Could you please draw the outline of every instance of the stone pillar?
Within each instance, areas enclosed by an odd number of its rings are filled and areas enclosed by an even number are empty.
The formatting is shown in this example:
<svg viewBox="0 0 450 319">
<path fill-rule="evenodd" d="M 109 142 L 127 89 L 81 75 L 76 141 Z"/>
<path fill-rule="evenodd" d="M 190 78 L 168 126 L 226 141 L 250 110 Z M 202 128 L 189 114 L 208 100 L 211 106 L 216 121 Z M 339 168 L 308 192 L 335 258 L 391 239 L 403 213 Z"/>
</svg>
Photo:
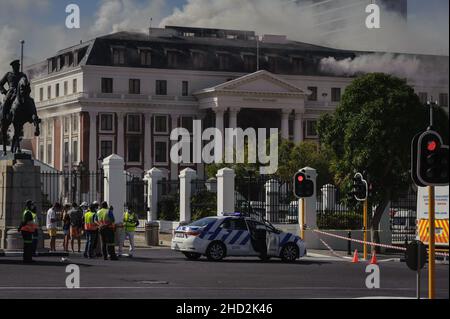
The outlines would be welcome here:
<svg viewBox="0 0 450 319">
<path fill-rule="evenodd" d="M 125 166 L 123 158 L 115 154 L 106 157 L 103 161 L 103 166 L 105 178 L 104 181 L 104 199 L 109 205 L 113 206 L 114 210 L 114 215 L 116 223 L 120 223 L 123 219 L 124 206 L 126 201 L 126 181 L 124 171 L 124 166 Z"/>
<path fill-rule="evenodd" d="M 238 114 L 240 110 L 236 108 L 230 108 L 229 113 L 229 128 L 233 128 L 233 129 L 237 128 L 237 120 Z"/>
<path fill-rule="evenodd" d="M 178 178 L 178 164 L 175 163 L 170 160 L 170 158 L 169 157 L 170 167 L 170 176 L 171 180 L 177 180 Z M 171 117 L 171 128 L 172 130 L 178 127 L 178 122 L 179 116 L 177 115 L 172 114 Z M 176 144 L 176 141 L 170 141 L 171 147 Z M 169 155 L 170 157 L 170 153 L 169 151 Z"/>
<path fill-rule="evenodd" d="M 317 200 L 316 189 L 315 187 L 313 196 L 308 198 L 298 200 L 299 214 L 299 226 L 301 230 L 305 224 L 308 229 L 304 233 L 304 238 L 306 242 L 306 246 L 310 249 L 318 249 L 323 247 L 316 233 L 313 232 L 312 229 L 317 229 Z M 312 180 L 316 187 L 317 173 L 316 169 L 310 167 L 306 167 L 300 170 L 302 172 L 306 175 L 308 179 Z M 304 220 L 303 218 L 301 210 L 303 200 L 305 203 L 305 209 Z"/>
<path fill-rule="evenodd" d="M 144 170 L 146 171 L 151 169 L 152 165 L 152 143 L 151 136 L 152 138 L 151 126 L 152 114 L 150 113 L 145 113 L 144 116 L 145 120 L 144 135 Z"/>
<path fill-rule="evenodd" d="M 98 113 L 99 112 L 95 112 L 91 111 L 89 113 L 90 124 L 89 129 L 90 130 L 89 135 L 89 170 L 92 171 L 96 171 L 97 169 L 97 125 L 96 121 Z"/>
<path fill-rule="evenodd" d="M 233 213 L 235 210 L 235 174 L 233 169 L 225 168 L 219 170 L 216 176 L 217 178 L 217 211 L 218 217 L 224 213 Z"/>
<path fill-rule="evenodd" d="M 290 111 L 284 110 L 282 110 L 281 121 L 281 137 L 284 139 L 288 140 L 289 138 L 289 119 Z"/>
<path fill-rule="evenodd" d="M 191 222 L 191 205 L 192 185 L 192 181 L 196 179 L 197 175 L 195 170 L 187 168 L 181 171 L 179 176 L 180 180 L 180 222 Z"/>
<path fill-rule="evenodd" d="M 73 163 L 73 145 L 72 136 L 73 130 L 72 119 L 72 115 L 68 115 L 69 121 L 69 136 L 68 140 L 69 146 L 69 163 L 68 167 L 69 171 L 72 171 Z M 72 183 L 71 179 L 72 179 L 70 175 L 69 180 L 69 184 L 71 184 Z"/>
<path fill-rule="evenodd" d="M 303 131 L 303 113 L 297 113 L 296 111 L 295 115 L 294 124 L 294 143 L 296 143 L 296 144 L 301 142 L 304 140 Z"/>
<path fill-rule="evenodd" d="M 147 219 L 148 222 L 157 220 L 158 214 L 158 201 L 159 197 L 158 190 L 158 182 L 162 180 L 164 174 L 159 168 L 153 168 L 147 172 L 144 178 L 147 182 L 148 186 L 147 191 L 147 201 L 149 208 Z"/>
<path fill-rule="evenodd" d="M 218 142 L 221 138 L 222 142 L 222 147 L 224 144 L 224 121 L 224 111 L 219 109 L 217 110 L 215 110 L 215 127 L 221 132 L 221 136 L 217 136 L 216 139 Z M 222 148 L 223 150 L 223 147 Z"/>
<path fill-rule="evenodd" d="M 125 136 L 124 129 L 124 124 L 125 114 L 121 112 L 115 114 L 117 114 L 117 155 L 118 155 L 125 159 L 127 157 L 125 156 L 124 141 Z"/>
</svg>

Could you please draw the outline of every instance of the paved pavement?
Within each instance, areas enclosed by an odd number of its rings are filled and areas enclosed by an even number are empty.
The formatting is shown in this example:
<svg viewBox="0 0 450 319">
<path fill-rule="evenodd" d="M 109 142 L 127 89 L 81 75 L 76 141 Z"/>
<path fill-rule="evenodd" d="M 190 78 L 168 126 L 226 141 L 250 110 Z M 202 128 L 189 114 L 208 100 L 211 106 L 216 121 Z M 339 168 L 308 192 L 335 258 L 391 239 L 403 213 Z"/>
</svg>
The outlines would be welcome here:
<svg viewBox="0 0 450 319">
<path fill-rule="evenodd" d="M 122 258 L 118 261 L 105 261 L 101 259 L 85 259 L 77 254 L 71 254 L 68 261 L 61 261 L 61 257 L 39 257 L 34 265 L 23 265 L 19 257 L 0 257 L 0 298 L 182 298 L 213 298 L 217 299 L 242 298 L 259 298 L 266 299 L 289 298 L 341 298 L 394 297 L 411 298 L 415 296 L 416 276 L 403 262 L 391 261 L 380 262 L 381 289 L 367 289 L 365 285 L 366 275 L 365 270 L 367 263 L 352 264 L 348 260 L 315 252 L 293 264 L 285 264 L 278 260 L 262 262 L 254 258 L 229 258 L 217 263 L 208 261 L 203 258 L 198 261 L 187 261 L 182 254 L 172 251 L 166 247 L 138 249 L 134 259 Z M 449 264 L 438 264 L 436 268 L 437 282 L 437 297 L 449 299 Z M 81 289 L 67 289 L 65 284 L 67 275 L 66 266 L 70 263 L 80 265 Z M 423 284 L 423 296 L 426 296 L 426 285 Z M 426 269 L 422 274 L 426 283 Z"/>
</svg>

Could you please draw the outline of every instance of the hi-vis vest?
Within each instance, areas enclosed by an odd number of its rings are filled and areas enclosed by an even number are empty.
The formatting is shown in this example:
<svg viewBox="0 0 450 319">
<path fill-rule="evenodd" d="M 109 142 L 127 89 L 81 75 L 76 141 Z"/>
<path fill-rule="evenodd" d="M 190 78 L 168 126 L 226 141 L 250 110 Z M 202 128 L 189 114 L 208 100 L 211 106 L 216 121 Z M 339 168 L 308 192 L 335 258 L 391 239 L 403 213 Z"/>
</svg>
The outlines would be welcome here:
<svg viewBox="0 0 450 319">
<path fill-rule="evenodd" d="M 95 231 L 98 229 L 98 225 L 94 222 L 95 213 L 91 212 L 92 211 L 87 211 L 84 216 L 85 221 L 84 228 L 87 231 Z"/>
<path fill-rule="evenodd" d="M 102 208 L 97 212 L 98 222 L 100 225 L 101 226 L 107 226 L 113 229 L 114 225 L 112 221 L 109 217 L 109 210 L 105 208 Z"/>
<path fill-rule="evenodd" d="M 20 230 L 23 231 L 31 233 L 33 233 L 37 230 L 38 226 L 37 221 L 37 215 L 31 211 L 27 209 L 25 209 L 23 213 L 23 221 L 25 221 L 25 216 L 28 212 L 32 214 L 33 219 L 32 221 L 28 221 L 24 226 L 22 226 Z"/>
<path fill-rule="evenodd" d="M 136 226 L 137 220 L 136 215 L 133 213 L 125 212 L 123 220 L 124 222 L 125 231 L 129 232 L 133 232 L 136 230 Z"/>
</svg>

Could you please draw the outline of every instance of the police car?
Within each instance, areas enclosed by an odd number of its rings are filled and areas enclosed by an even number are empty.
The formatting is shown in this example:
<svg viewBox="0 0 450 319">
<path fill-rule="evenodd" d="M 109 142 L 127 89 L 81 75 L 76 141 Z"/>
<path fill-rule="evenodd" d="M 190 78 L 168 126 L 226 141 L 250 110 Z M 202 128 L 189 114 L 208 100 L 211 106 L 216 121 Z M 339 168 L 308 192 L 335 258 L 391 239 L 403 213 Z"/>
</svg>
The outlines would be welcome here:
<svg viewBox="0 0 450 319">
<path fill-rule="evenodd" d="M 254 256 L 266 260 L 272 257 L 280 258 L 286 262 L 292 262 L 301 257 L 306 256 L 306 247 L 304 241 L 299 237 L 293 234 L 283 232 L 277 229 L 267 221 L 259 221 L 253 218 L 238 213 L 220 215 L 203 218 L 185 226 L 179 226 L 174 232 L 171 247 L 173 250 L 182 252 L 189 260 L 198 260 L 203 254 L 210 260 L 215 261 L 219 261 L 228 256 Z"/>
</svg>

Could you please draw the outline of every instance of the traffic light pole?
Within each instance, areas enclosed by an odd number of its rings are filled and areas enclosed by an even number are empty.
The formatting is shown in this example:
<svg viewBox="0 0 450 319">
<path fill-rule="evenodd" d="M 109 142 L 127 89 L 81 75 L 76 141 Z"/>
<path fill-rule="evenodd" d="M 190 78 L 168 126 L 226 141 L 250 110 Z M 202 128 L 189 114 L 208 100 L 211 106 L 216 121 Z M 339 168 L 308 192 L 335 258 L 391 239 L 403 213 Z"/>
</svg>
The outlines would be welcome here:
<svg viewBox="0 0 450 319">
<path fill-rule="evenodd" d="M 435 299 L 435 276 L 434 278 L 435 272 L 435 186 L 428 186 L 429 194 L 429 256 L 428 260 L 429 264 L 428 263 L 429 279 L 429 299 Z"/>
<path fill-rule="evenodd" d="M 301 229 L 301 237 L 303 240 L 304 242 L 305 238 L 305 234 L 306 232 L 305 229 L 305 200 L 303 197 L 301 200 L 301 218 L 302 222 Z"/>
<path fill-rule="evenodd" d="M 364 202 L 363 207 L 363 217 L 364 231 L 363 235 L 364 245 L 363 244 L 364 259 L 366 260 L 368 259 L 367 242 L 367 227 L 368 222 L 367 218 L 368 208 L 368 200 L 367 198 Z"/>
</svg>

